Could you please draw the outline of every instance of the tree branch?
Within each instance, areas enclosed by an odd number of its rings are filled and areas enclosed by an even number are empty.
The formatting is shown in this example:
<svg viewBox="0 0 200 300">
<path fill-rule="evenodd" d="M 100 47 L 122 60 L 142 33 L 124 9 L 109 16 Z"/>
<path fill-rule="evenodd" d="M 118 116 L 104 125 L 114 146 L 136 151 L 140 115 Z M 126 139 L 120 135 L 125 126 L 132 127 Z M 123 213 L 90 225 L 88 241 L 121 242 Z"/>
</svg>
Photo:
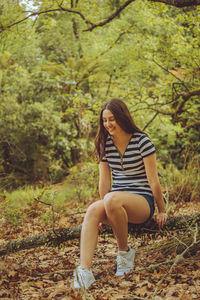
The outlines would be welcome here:
<svg viewBox="0 0 200 300">
<path fill-rule="evenodd" d="M 135 2 L 135 0 L 129 0 L 127 1 L 122 5 L 111 15 L 105 20 L 100 22 L 96 24 L 94 24 L 90 27 L 87 29 L 82 31 L 92 31 L 94 28 L 98 27 L 102 27 L 107 24 L 109 23 L 115 18 L 129 5 L 133 2 Z"/>
<path fill-rule="evenodd" d="M 151 300 L 155 300 L 159 290 L 161 286 L 164 281 L 172 272 L 175 267 L 184 260 L 185 262 L 185 257 L 184 257 L 190 250 L 192 248 L 196 245 L 197 245 L 197 249 L 200 241 L 200 240 L 197 240 L 198 229 L 197 225 L 195 229 L 193 229 L 193 240 L 189 245 L 185 245 L 185 249 L 173 259 L 169 259 L 163 262 L 155 264 L 150 264 L 149 266 L 141 268 L 136 268 L 134 271 L 134 273 L 139 272 L 145 270 L 149 270 L 153 271 L 153 270 L 158 268 L 163 265 L 166 265 L 171 264 L 171 266 L 168 271 L 168 272 L 164 274 L 164 275 L 159 281 L 157 284 L 153 294 L 151 298 Z M 126 295 L 127 298 L 125 299 L 130 300 L 139 299 L 146 300 L 143 298 L 141 298 L 136 295 Z"/>
<path fill-rule="evenodd" d="M 183 107 L 188 99 L 194 96 L 199 96 L 200 94 L 200 89 L 196 89 L 198 90 L 187 91 L 189 92 L 184 92 L 179 94 L 171 100 L 165 103 L 158 103 L 148 104 L 146 101 L 146 107 L 143 107 L 136 110 L 134 110 L 134 112 L 144 110 L 151 110 L 156 113 L 155 114 L 152 118 L 145 126 L 143 130 L 153 121 L 158 114 L 175 117 L 183 112 Z M 158 106 L 162 106 L 170 104 L 175 103 L 181 96 L 183 100 L 178 104 L 175 111 L 166 111 L 159 109 L 158 110 Z"/>
<path fill-rule="evenodd" d="M 144 126 L 143 131 L 145 131 L 145 130 L 153 121 L 159 113 L 158 111 L 157 111 L 154 116 L 150 119 L 146 125 Z"/>
<path fill-rule="evenodd" d="M 5 27 L 1 26 L 3 25 L 0 26 L 2 32 L 3 31 L 4 31 L 21 23 L 22 23 L 28 19 L 34 16 L 36 16 L 41 14 L 57 11 L 61 9 L 51 9 L 49 10 L 48 10 L 40 12 L 35 12 L 30 14 L 26 17 L 9 25 Z"/>
<path fill-rule="evenodd" d="M 185 84 L 183 80 L 182 80 L 177 76 L 171 72 L 171 71 L 164 67 L 160 64 L 153 58 L 153 62 L 162 69 L 166 72 L 173 76 L 174 77 L 179 81 L 180 81 L 180 83 L 184 86 L 187 91 L 188 91 L 188 88 Z"/>
<path fill-rule="evenodd" d="M 0 26 L 1 32 L 6 30 L 19 24 L 22 23 L 28 19 L 34 16 L 37 16 L 42 14 L 46 14 L 59 11 L 63 11 L 79 15 L 85 22 L 85 23 L 90 25 L 93 26 L 94 24 L 85 18 L 83 14 L 81 12 L 74 10 L 61 7 L 58 7 L 60 8 L 45 10 L 46 11 L 36 12 L 30 14 L 26 17 L 7 26 L 6 27 Z"/>
<path fill-rule="evenodd" d="M 82 20 L 88 25 L 91 25 L 86 29 L 82 31 L 91 31 L 96 28 L 98 27 L 102 27 L 107 24 L 109 23 L 118 16 L 119 16 L 121 12 L 133 2 L 135 2 L 135 0 L 128 0 L 117 9 L 114 13 L 109 16 L 103 21 L 100 22 L 96 24 L 93 23 L 89 20 L 79 11 L 62 7 L 62 3 L 58 4 L 59 8 L 46 10 L 44 11 L 31 13 L 26 17 L 7 26 L 6 27 L 0 26 L 1 31 L 4 31 L 18 24 L 22 23 L 28 19 L 34 16 L 40 15 L 41 14 L 45 14 L 58 11 L 62 11 L 71 13 L 79 15 Z M 179 8 L 196 6 L 200 5 L 200 0 L 148 0 L 146 1 L 153 2 L 162 3 L 164 4 L 173 6 Z M 78 2 L 79 1 L 76 1 L 76 6 Z"/>
<path fill-rule="evenodd" d="M 184 106 L 187 101 L 192 97 L 195 96 L 199 96 L 200 94 L 200 89 L 195 90 L 181 93 L 179 94 L 173 99 L 174 103 L 176 103 L 176 102 L 179 98 L 183 98 L 177 103 L 175 111 L 172 115 L 173 119 L 176 121 L 177 116 L 181 114 L 181 113 L 185 111 Z"/>
<path fill-rule="evenodd" d="M 148 0 L 146 1 L 155 2 L 159 2 L 163 3 L 167 5 L 171 5 L 176 7 L 179 8 L 187 7 L 191 6 L 195 6 L 200 5 L 200 0 Z M 97 27 L 101 27 L 109 23 L 115 18 L 129 5 L 133 2 L 135 2 L 135 0 L 128 0 L 122 5 L 111 15 L 105 20 L 93 25 L 87 29 L 82 31 L 91 31 L 95 28 Z"/>
<path fill-rule="evenodd" d="M 56 230 L 52 230 L 48 232 L 35 236 L 29 236 L 25 238 L 21 239 L 15 239 L 8 242 L 0 246 L 0 256 L 6 255 L 10 253 L 14 253 L 22 250 L 34 248 L 39 247 L 44 245 L 49 246 L 57 246 L 61 244 L 66 241 L 78 238 L 80 237 L 81 226 L 73 226 L 70 228 L 61 228 Z M 172 217 L 168 218 L 166 225 L 161 229 L 159 229 L 157 224 L 153 219 L 148 222 L 144 224 L 129 224 L 129 233 L 137 237 L 143 235 L 148 234 L 152 236 L 158 234 L 163 235 L 167 232 L 172 231 L 186 231 L 189 226 L 193 227 L 197 224 L 200 227 L 200 214 L 196 214 L 198 215 L 193 215 L 176 217 Z M 112 231 L 111 226 L 105 225 L 103 234 L 107 233 L 112 235 Z"/>
<path fill-rule="evenodd" d="M 184 100 L 185 101 L 187 101 L 190 97 L 195 96 L 199 96 L 200 94 L 200 89 L 196 89 L 198 90 L 188 91 L 190 92 L 180 94 L 179 97 L 181 96 Z"/>
<path fill-rule="evenodd" d="M 178 8 L 188 7 L 200 5 L 200 0 L 147 0 L 150 2 L 158 2 L 168 5 L 174 6 Z"/>
<path fill-rule="evenodd" d="M 169 270 L 161 279 L 158 283 L 153 295 L 152 299 L 155 299 L 155 295 L 156 296 L 161 285 L 167 277 L 170 274 L 180 261 L 184 259 L 184 256 L 196 243 L 199 243 L 199 241 L 197 242 L 197 235 L 198 231 L 198 227 L 197 224 L 193 234 L 193 242 L 188 246 L 187 246 L 183 252 L 175 257 L 173 265 L 171 266 Z"/>
<path fill-rule="evenodd" d="M 105 54 L 114 47 L 114 44 L 115 45 L 119 42 L 123 35 L 124 37 L 125 34 L 129 34 L 131 32 L 128 30 L 124 32 L 121 32 L 117 38 L 118 39 L 114 39 L 116 40 L 112 43 L 112 45 L 111 45 L 105 50 L 98 55 L 97 58 L 104 55 Z"/>
<path fill-rule="evenodd" d="M 85 20 L 85 23 L 90 25 L 93 26 L 95 25 L 90 21 L 86 19 L 84 15 L 80 12 L 75 10 L 65 8 L 61 6 L 59 6 L 60 9 L 59 10 L 71 13 L 77 14 L 81 17 L 84 22 Z"/>
</svg>

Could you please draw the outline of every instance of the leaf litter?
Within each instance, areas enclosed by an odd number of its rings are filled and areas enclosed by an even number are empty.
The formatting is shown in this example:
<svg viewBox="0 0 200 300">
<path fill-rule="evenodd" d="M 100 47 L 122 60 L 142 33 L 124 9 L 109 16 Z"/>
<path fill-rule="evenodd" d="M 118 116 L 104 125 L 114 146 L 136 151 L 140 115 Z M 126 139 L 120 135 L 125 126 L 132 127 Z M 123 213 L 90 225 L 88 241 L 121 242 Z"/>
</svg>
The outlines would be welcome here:
<svg viewBox="0 0 200 300">
<path fill-rule="evenodd" d="M 73 288 L 73 271 L 79 263 L 79 240 L 68 241 L 62 244 L 60 248 L 46 247 L 45 246 L 34 249 L 25 250 L 18 253 L 7 255 L 0 260 L 0 298 L 3 299 L 29 300 L 34 299 L 52 299 L 65 300 L 69 299 L 86 300 L 93 299 L 97 300 L 144 299 L 151 299 L 159 281 L 169 272 L 170 264 L 164 264 L 152 270 L 147 268 L 150 265 L 161 263 L 169 259 L 173 259 L 176 255 L 174 252 L 165 258 L 159 251 L 153 252 L 148 250 L 150 245 L 159 242 L 168 237 L 157 237 L 156 241 L 149 237 L 137 238 L 129 236 L 129 244 L 136 249 L 135 269 L 144 269 L 121 277 L 115 277 L 117 243 L 111 235 L 100 235 L 99 242 L 95 254 L 92 267 L 96 281 L 88 291 L 78 291 Z M 194 257 L 190 257 L 180 262 L 164 280 L 158 290 L 155 300 L 171 300 L 176 299 L 183 300 L 200 299 L 200 250 Z M 25 223 L 16 228 L 4 222 L 1 227 L 0 232 L 1 242 L 15 238 L 19 238 L 30 235 L 35 235 L 52 229 L 50 225 L 46 226 L 35 218 L 28 218 Z M 197 208 L 200 212 L 200 206 L 193 203 L 187 203 L 180 207 L 181 213 L 197 213 Z M 69 225 L 75 223 L 73 214 L 72 221 L 69 216 L 66 222 L 62 217 L 61 224 L 65 222 Z M 79 224 L 82 220 L 79 215 Z M 175 214 L 178 214 L 178 208 Z"/>
</svg>

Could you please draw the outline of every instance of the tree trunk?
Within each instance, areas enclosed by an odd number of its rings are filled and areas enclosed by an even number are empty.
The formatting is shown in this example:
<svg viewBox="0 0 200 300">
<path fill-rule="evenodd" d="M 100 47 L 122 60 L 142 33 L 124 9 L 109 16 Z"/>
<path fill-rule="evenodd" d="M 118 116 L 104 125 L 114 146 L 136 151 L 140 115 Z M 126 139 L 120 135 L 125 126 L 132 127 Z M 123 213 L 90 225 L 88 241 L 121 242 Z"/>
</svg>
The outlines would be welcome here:
<svg viewBox="0 0 200 300">
<path fill-rule="evenodd" d="M 41 234 L 36 236 L 29 236 L 25 238 L 12 240 L 0 246 L 0 257 L 10 253 L 14 253 L 22 250 L 39 247 L 40 246 L 57 246 L 66 241 L 74 239 L 80 237 L 81 225 L 78 226 L 74 226 L 70 228 L 62 228 L 55 231 L 52 230 L 46 233 Z M 172 217 L 168 218 L 166 225 L 160 230 L 154 220 L 150 220 L 148 223 L 138 225 L 134 224 L 129 224 L 129 233 L 137 237 L 147 234 L 153 236 L 158 235 L 163 235 L 168 232 L 173 231 L 187 231 L 193 227 L 197 224 L 200 228 L 200 214 L 195 215 Z M 105 224 L 103 234 L 112 233 L 111 227 Z"/>
</svg>

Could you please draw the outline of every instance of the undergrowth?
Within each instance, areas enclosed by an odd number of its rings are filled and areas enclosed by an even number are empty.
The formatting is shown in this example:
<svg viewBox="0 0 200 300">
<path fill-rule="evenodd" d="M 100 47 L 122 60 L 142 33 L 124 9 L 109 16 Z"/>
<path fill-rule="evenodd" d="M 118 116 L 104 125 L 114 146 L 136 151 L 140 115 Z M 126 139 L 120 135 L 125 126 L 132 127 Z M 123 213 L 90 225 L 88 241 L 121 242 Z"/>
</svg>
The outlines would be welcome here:
<svg viewBox="0 0 200 300">
<path fill-rule="evenodd" d="M 189 202 L 192 201 L 199 201 L 200 189 L 200 155 L 192 156 L 189 159 L 185 158 L 185 164 L 181 170 L 176 167 L 171 161 L 166 168 L 160 170 L 161 177 L 161 182 L 165 192 L 170 202 L 176 203 L 179 201 Z"/>
<path fill-rule="evenodd" d="M 70 174 L 64 182 L 54 185 L 47 185 L 44 187 L 40 187 L 26 186 L 22 188 L 19 188 L 11 192 L 4 190 L 0 192 L 0 214 L 3 215 L 6 220 L 16 226 L 20 225 L 23 220 L 27 217 L 38 217 L 46 224 L 52 224 L 52 213 L 55 213 L 55 217 L 58 218 L 62 216 L 70 215 L 70 209 L 72 206 L 80 210 L 88 200 L 95 197 L 97 193 L 98 179 L 98 166 L 93 163 L 81 163 L 71 169 Z"/>
<path fill-rule="evenodd" d="M 85 204 L 91 200 L 98 197 L 98 165 L 94 163 L 81 163 L 71 168 L 69 176 L 61 183 L 53 185 L 47 185 L 44 187 L 40 187 L 26 186 L 22 188 L 19 188 L 11 192 L 5 190 L 0 192 L 0 214 L 9 222 L 16 226 L 17 226 L 27 217 L 38 217 L 46 224 L 52 224 L 52 212 L 56 220 L 63 216 L 68 216 L 71 212 L 71 208 L 74 207 L 77 211 L 81 211 Z M 178 201 L 183 201 L 187 202 L 192 201 L 199 201 L 200 189 L 200 175 L 199 171 L 200 167 L 200 156 L 194 156 L 189 159 L 182 170 L 179 170 L 175 165 L 171 163 L 164 169 L 159 164 L 159 171 L 163 192 L 168 200 L 171 208 L 174 209 Z"/>
</svg>

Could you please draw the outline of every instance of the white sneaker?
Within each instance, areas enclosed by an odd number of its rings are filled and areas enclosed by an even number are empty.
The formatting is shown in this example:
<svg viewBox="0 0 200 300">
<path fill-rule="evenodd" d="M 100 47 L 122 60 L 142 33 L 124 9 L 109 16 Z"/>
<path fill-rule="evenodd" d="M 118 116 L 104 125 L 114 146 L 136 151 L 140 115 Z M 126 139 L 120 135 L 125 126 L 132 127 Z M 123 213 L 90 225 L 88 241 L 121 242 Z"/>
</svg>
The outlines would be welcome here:
<svg viewBox="0 0 200 300">
<path fill-rule="evenodd" d="M 83 269 L 80 265 L 74 272 L 74 287 L 77 289 L 83 288 L 88 289 L 95 281 L 95 279 L 91 270 L 85 269 Z"/>
<path fill-rule="evenodd" d="M 117 276 L 121 276 L 130 272 L 134 265 L 135 254 L 135 250 L 129 247 L 129 251 L 118 251 L 117 256 L 117 270 L 115 275 Z"/>
</svg>

